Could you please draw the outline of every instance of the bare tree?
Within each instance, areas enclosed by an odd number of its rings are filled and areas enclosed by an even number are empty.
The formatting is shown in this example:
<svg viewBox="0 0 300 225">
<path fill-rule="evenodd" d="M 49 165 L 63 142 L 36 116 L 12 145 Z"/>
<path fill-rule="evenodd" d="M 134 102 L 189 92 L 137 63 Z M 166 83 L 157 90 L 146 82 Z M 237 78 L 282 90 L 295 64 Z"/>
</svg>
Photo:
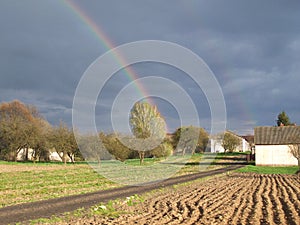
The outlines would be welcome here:
<svg viewBox="0 0 300 225">
<path fill-rule="evenodd" d="M 37 129 L 36 122 L 40 117 L 35 107 L 26 105 L 18 100 L 14 100 L 14 101 L 6 103 L 2 103 L 0 106 L 0 141 L 2 146 L 0 146 L 6 150 L 6 159 L 16 161 L 19 153 L 23 150 L 25 161 L 28 157 L 28 149 L 34 145 L 35 139 L 37 133 Z"/>
<path fill-rule="evenodd" d="M 67 157 L 69 157 L 74 164 L 74 154 L 77 150 L 78 148 L 73 131 L 72 130 L 68 128 L 66 124 L 62 122 L 60 122 L 59 126 L 53 128 L 50 135 L 51 146 L 52 146 L 61 158 L 65 165 L 67 161 Z"/>
<path fill-rule="evenodd" d="M 52 129 L 52 127 L 47 121 L 42 118 L 38 119 L 37 118 L 34 124 L 35 124 L 35 133 L 32 135 L 33 139 L 33 144 L 31 147 L 33 150 L 32 154 L 32 158 L 34 162 L 38 160 L 48 161 L 50 160 L 49 155 L 50 155 L 49 148 L 51 147 L 49 141 L 49 136 Z"/>
<path fill-rule="evenodd" d="M 290 151 L 293 156 L 297 159 L 298 163 L 299 171 L 300 169 L 300 144 L 291 144 L 293 145 L 289 145 Z"/>
</svg>

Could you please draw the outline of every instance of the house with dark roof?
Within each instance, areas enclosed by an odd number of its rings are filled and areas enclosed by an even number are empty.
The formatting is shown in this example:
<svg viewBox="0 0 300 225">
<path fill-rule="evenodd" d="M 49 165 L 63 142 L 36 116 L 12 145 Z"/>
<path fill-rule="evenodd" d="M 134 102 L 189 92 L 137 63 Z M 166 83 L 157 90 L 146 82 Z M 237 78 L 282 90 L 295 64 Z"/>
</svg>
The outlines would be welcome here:
<svg viewBox="0 0 300 225">
<path fill-rule="evenodd" d="M 279 127 L 257 127 L 254 129 L 255 157 L 256 165 L 284 166 L 289 166 L 298 165 L 297 159 L 291 154 L 289 145 L 290 146 L 294 144 L 300 144 L 300 126 L 281 126 Z"/>
</svg>

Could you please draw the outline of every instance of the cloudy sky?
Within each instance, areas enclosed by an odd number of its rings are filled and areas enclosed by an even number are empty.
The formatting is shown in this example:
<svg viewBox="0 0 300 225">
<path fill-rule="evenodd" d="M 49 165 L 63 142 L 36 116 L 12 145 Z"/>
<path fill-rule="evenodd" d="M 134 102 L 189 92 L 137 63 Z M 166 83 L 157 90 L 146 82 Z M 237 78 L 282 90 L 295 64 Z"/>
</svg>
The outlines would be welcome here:
<svg viewBox="0 0 300 225">
<path fill-rule="evenodd" d="M 260 1 L 256 0 L 248 1 L 191 1 L 163 0 L 136 1 L 94 0 L 87 1 L 71 0 L 67 1 L 57 0 L 0 0 L 0 102 L 16 99 L 36 106 L 47 120 L 53 124 L 58 124 L 61 119 L 72 126 L 72 107 L 74 95 L 79 82 L 89 65 L 113 46 L 141 40 L 161 40 L 176 43 L 191 50 L 204 60 L 218 81 L 224 96 L 227 114 L 227 128 L 240 134 L 253 133 L 254 126 L 275 125 L 277 116 L 282 110 L 286 111 L 292 122 L 300 124 L 300 107 L 299 103 L 300 89 L 300 1 L 283 1 L 272 0 Z M 131 66 L 136 77 L 159 76 L 174 81 L 188 93 L 196 106 L 201 126 L 209 130 L 211 118 L 210 106 L 202 89 L 182 71 L 167 65 L 156 63 L 141 63 Z M 131 82 L 124 69 L 110 77 L 105 84 L 97 101 L 96 110 L 97 129 L 107 131 L 112 131 L 111 114 L 112 106 L 122 89 Z M 156 104 L 168 123 L 169 132 L 180 126 L 180 116 L 173 105 L 159 98 L 161 89 L 175 95 L 174 87 L 153 82 L 153 86 L 158 87 L 157 97 L 151 101 Z M 128 113 L 116 110 L 116 114 L 128 115 Z M 184 100 L 178 95 L 178 104 Z M 96 31 L 96 26 L 102 37 Z M 185 115 L 189 115 L 188 108 Z M 178 56 L 178 60 L 184 60 Z M 115 119 L 120 115 L 114 115 Z"/>
</svg>

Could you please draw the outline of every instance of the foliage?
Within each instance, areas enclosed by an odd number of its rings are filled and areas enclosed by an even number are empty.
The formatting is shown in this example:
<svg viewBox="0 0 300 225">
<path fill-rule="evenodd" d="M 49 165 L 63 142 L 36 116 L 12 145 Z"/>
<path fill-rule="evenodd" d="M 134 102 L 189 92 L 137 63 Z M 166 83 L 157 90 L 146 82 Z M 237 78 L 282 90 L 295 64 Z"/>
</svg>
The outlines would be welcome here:
<svg viewBox="0 0 300 225">
<path fill-rule="evenodd" d="M 100 204 L 92 207 L 91 210 L 91 214 L 100 215 L 114 218 L 119 216 L 120 212 L 117 211 L 114 206 L 115 202 L 110 200 L 109 202 L 105 204 L 103 203 Z"/>
<path fill-rule="evenodd" d="M 45 122 L 39 114 L 36 108 L 32 106 L 26 105 L 19 101 L 15 100 L 7 103 L 5 102 L 0 105 L 0 140 L 1 144 L 0 148 L 5 151 L 3 151 L 5 159 L 9 160 L 16 161 L 19 153 L 22 149 L 24 152 L 24 160 L 28 160 L 28 148 L 37 148 L 40 155 L 42 149 L 39 148 L 43 141 L 42 140 L 43 132 L 41 131 L 44 127 Z M 37 156 L 39 154 L 36 152 Z"/>
<path fill-rule="evenodd" d="M 130 118 L 130 126 L 131 124 L 132 131 L 136 138 L 141 138 L 143 139 L 151 137 L 160 138 L 164 138 L 166 130 L 165 125 L 166 127 L 165 122 L 163 118 L 161 116 L 156 106 L 153 106 L 146 102 L 137 102 L 133 107 L 131 111 Z"/>
<path fill-rule="evenodd" d="M 57 216 L 52 216 L 49 218 L 41 218 L 33 220 L 30 220 L 30 224 L 29 222 L 30 225 L 41 224 L 54 224 L 61 223 L 63 222 L 63 218 L 61 218 Z M 18 225 L 17 223 L 16 225 Z"/>
<path fill-rule="evenodd" d="M 145 200 L 143 197 L 136 194 L 128 197 L 127 196 L 125 202 L 123 203 L 125 203 L 129 206 L 131 206 L 144 202 Z"/>
<path fill-rule="evenodd" d="M 114 133 L 105 135 L 104 133 L 100 133 L 100 137 L 103 144 L 106 150 L 118 160 L 123 162 L 124 161 L 130 157 L 133 153 L 133 151 L 123 144 L 122 143 L 119 139 L 117 134 Z"/>
<path fill-rule="evenodd" d="M 196 152 L 205 152 L 206 149 L 208 144 L 209 138 L 209 136 L 205 129 L 201 128 L 199 128 L 199 134 L 198 141 L 197 145 Z"/>
<path fill-rule="evenodd" d="M 224 147 L 224 152 L 229 151 L 229 152 L 233 152 L 240 143 L 240 142 L 239 138 L 235 135 L 229 132 L 225 132 L 222 143 L 223 149 Z"/>
<path fill-rule="evenodd" d="M 167 142 L 165 142 L 161 144 L 152 150 L 151 151 L 151 155 L 157 158 L 165 158 L 171 155 L 172 155 L 173 151 L 173 148 L 171 144 Z"/>
<path fill-rule="evenodd" d="M 287 126 L 292 125 L 288 116 L 285 112 L 286 111 L 282 111 L 278 116 L 277 121 L 276 119 L 277 125 L 277 126 L 281 126 L 282 125 Z"/>
<path fill-rule="evenodd" d="M 175 131 L 173 141 L 172 139 L 172 144 L 174 149 L 177 148 L 178 150 L 182 150 L 182 154 L 184 155 L 187 151 L 190 153 L 194 154 L 196 152 L 204 152 L 207 146 L 209 138 L 207 132 L 202 128 L 191 126 L 187 127 L 183 127 L 179 128 Z"/>
<path fill-rule="evenodd" d="M 83 158 L 82 157 L 76 145 L 75 138 L 72 131 L 68 129 L 66 125 L 61 122 L 59 126 L 54 128 L 42 117 L 34 106 L 27 105 L 17 100 L 15 100 L 7 103 L 5 102 L 0 104 L 0 157 L 5 160 L 12 161 L 16 161 L 20 155 L 23 156 L 21 160 L 28 161 L 29 157 L 34 161 L 50 161 L 49 157 L 50 153 L 49 149 L 53 148 L 57 149 L 59 156 L 62 150 L 63 154 L 62 159 L 66 162 L 67 155 L 73 162 L 75 157 Z"/>
<path fill-rule="evenodd" d="M 156 106 L 153 106 L 146 102 L 136 102 L 131 110 L 130 119 L 130 123 L 132 131 L 135 137 L 134 141 L 131 143 L 135 145 L 129 148 L 131 148 L 138 151 L 140 160 L 140 164 L 142 164 L 145 156 L 145 151 L 150 150 L 160 145 L 165 137 L 166 133 L 166 125 L 164 120 L 158 111 Z"/>
<path fill-rule="evenodd" d="M 191 126 L 189 127 L 182 127 L 177 129 L 175 133 L 175 139 L 174 137 L 175 142 L 175 146 L 173 147 L 176 147 L 177 151 L 182 151 L 182 155 L 185 155 L 186 152 L 191 153 L 193 154 L 197 145 L 199 133 L 197 128 Z"/>
<path fill-rule="evenodd" d="M 36 123 L 35 141 L 32 147 L 34 151 L 32 153 L 32 157 L 34 161 L 34 162 L 38 160 L 39 161 L 49 161 L 49 150 L 48 150 L 50 145 L 49 140 L 48 138 L 51 131 L 52 127 L 46 120 L 42 119 L 38 119 L 37 118 Z"/>
<path fill-rule="evenodd" d="M 65 165 L 67 161 L 67 157 L 69 157 L 72 162 L 74 162 L 74 159 L 75 153 L 78 153 L 78 148 L 73 131 L 71 131 L 73 130 L 68 128 L 66 124 L 62 122 L 60 122 L 59 126 L 53 128 L 50 134 L 50 144 L 55 150 L 61 158 Z"/>
<path fill-rule="evenodd" d="M 106 149 L 104 145 L 101 140 L 104 139 L 104 135 L 105 134 L 101 133 L 98 135 L 91 135 L 93 134 L 82 135 L 78 136 L 78 146 L 84 156 L 85 160 L 90 161 L 96 161 L 100 164 L 101 159 L 110 159 L 112 158 L 108 151 Z"/>
</svg>

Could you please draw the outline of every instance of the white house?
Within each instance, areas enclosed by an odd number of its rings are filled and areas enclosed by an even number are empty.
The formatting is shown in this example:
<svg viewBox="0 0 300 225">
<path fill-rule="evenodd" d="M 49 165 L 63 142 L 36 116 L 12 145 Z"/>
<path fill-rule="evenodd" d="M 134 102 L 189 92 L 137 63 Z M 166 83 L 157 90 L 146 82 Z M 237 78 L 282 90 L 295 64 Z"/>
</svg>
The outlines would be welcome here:
<svg viewBox="0 0 300 225">
<path fill-rule="evenodd" d="M 255 160 L 257 165 L 283 166 L 287 166 L 298 165 L 297 159 L 291 154 L 289 146 L 293 144 L 300 144 L 300 126 L 283 126 L 279 127 L 256 127 L 254 131 L 255 153 L 256 153 Z"/>
<path fill-rule="evenodd" d="M 51 161 L 55 161 L 62 162 L 62 160 L 61 158 L 63 154 L 64 153 L 60 152 L 60 156 L 55 150 L 51 149 L 53 150 L 49 150 L 49 160 Z M 25 159 L 26 151 L 25 149 L 21 149 L 18 153 L 17 158 L 18 161 L 23 161 Z M 28 156 L 28 160 L 34 160 L 33 158 L 34 150 L 30 148 L 27 150 Z M 67 157 L 67 162 L 71 162 L 73 161 L 69 158 L 71 157 Z M 74 161 L 74 157 L 72 154 L 73 159 Z"/>
<path fill-rule="evenodd" d="M 216 153 L 220 152 L 224 152 L 225 151 L 222 145 L 223 135 L 215 135 L 210 138 L 210 144 L 211 152 Z M 246 139 L 242 137 L 237 135 L 234 133 L 230 131 L 225 131 L 234 135 L 240 140 L 240 144 L 236 147 L 235 152 L 245 152 L 250 150 L 250 145 Z"/>
<path fill-rule="evenodd" d="M 23 148 L 22 150 L 21 148 L 17 155 L 17 160 L 20 161 L 24 160 L 26 153 L 26 149 Z M 34 151 L 34 150 L 30 148 L 27 150 L 28 156 L 27 154 L 28 160 L 33 160 L 33 156 L 32 158 Z"/>
</svg>

